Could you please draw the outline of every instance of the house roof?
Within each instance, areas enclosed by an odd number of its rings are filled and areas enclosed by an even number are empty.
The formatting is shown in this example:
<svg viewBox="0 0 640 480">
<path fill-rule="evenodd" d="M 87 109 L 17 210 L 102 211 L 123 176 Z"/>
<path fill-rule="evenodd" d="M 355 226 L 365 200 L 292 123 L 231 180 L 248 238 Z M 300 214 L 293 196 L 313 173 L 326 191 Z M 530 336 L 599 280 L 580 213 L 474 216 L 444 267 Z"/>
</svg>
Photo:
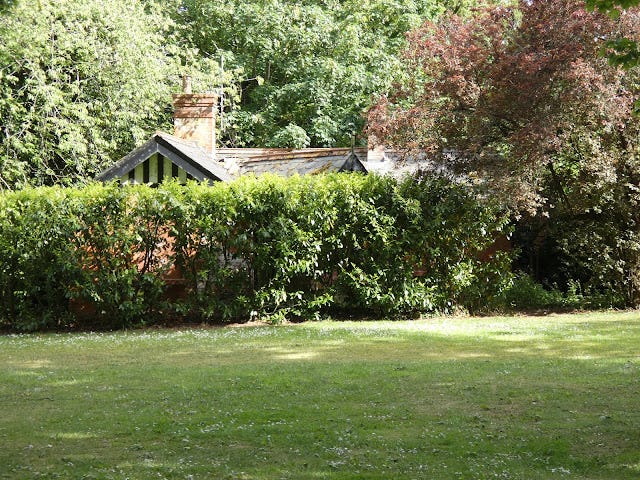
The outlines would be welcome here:
<svg viewBox="0 0 640 480">
<path fill-rule="evenodd" d="M 181 168 L 197 180 L 220 181 L 228 181 L 240 175 L 252 173 L 259 176 L 265 173 L 274 173 L 283 176 L 317 174 L 325 172 L 357 171 L 366 173 L 367 169 L 364 164 L 367 154 L 366 149 L 334 148 L 285 149 L 270 148 L 266 149 L 254 148 L 225 148 L 217 149 L 215 159 L 206 151 L 194 143 L 163 132 L 157 131 L 148 141 L 128 154 L 111 167 L 100 173 L 95 179 L 102 181 L 107 181 L 120 178 L 157 153 L 162 155 Z"/>
<path fill-rule="evenodd" d="M 160 154 L 198 180 L 219 181 L 228 181 L 232 178 L 222 164 L 213 160 L 210 154 L 193 143 L 157 130 L 148 141 L 125 156 L 114 165 L 99 174 L 96 179 L 102 181 L 114 180 L 121 177 L 156 153 Z"/>
<path fill-rule="evenodd" d="M 275 173 L 283 176 L 302 175 L 310 175 L 328 172 L 357 171 L 367 173 L 366 169 L 358 154 L 366 159 L 366 151 L 362 148 L 357 154 L 355 150 L 347 148 L 309 148 L 305 149 L 221 149 L 217 150 L 217 157 L 224 161 L 231 175 L 236 176 L 251 173 L 259 176 L 265 173 Z"/>
</svg>

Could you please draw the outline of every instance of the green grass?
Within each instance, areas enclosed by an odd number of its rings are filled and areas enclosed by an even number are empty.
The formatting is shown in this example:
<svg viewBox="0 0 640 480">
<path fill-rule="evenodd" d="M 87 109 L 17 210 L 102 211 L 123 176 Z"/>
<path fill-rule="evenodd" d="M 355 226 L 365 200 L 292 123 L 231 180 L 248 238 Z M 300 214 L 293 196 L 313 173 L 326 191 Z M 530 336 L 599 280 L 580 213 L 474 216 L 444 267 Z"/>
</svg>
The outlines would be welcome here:
<svg viewBox="0 0 640 480">
<path fill-rule="evenodd" d="M 529 317 L 439 318 L 411 322 L 313 323 L 289 326 L 139 331 L 119 333 L 0 336 L 0 478 L 175 479 L 241 478 L 248 479 L 315 478 L 552 479 L 635 479 L 640 477 L 640 312 Z"/>
</svg>

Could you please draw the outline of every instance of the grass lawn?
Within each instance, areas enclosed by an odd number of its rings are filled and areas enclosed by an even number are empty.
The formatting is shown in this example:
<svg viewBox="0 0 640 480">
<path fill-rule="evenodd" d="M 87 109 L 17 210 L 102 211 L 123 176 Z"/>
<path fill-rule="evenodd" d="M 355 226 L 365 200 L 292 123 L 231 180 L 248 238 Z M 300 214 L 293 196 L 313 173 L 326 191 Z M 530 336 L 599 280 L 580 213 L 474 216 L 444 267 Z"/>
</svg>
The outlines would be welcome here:
<svg viewBox="0 0 640 480">
<path fill-rule="evenodd" d="M 438 318 L 410 322 L 312 323 L 290 326 L 138 331 L 121 333 L 0 336 L 0 478 L 131 479 L 280 479 L 359 478 L 474 479 L 640 479 L 640 311 L 532 317 Z"/>
</svg>

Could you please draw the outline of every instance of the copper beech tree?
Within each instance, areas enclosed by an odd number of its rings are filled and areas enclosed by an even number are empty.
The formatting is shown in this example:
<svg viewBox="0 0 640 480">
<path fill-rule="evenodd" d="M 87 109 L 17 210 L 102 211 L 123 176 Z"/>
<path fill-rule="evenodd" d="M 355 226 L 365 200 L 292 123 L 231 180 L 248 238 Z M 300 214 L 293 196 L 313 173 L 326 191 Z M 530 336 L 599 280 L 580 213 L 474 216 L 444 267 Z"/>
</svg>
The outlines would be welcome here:
<svg viewBox="0 0 640 480">
<path fill-rule="evenodd" d="M 369 111 L 369 134 L 374 143 L 425 152 L 449 165 L 485 180 L 497 192 L 506 194 L 510 203 L 534 209 L 544 205 L 548 181 L 555 185 L 560 200 L 568 200 L 559 171 L 571 160 L 574 169 L 607 174 L 619 158 L 634 152 L 638 133 L 632 110 L 637 86 L 635 73 L 610 66 L 602 52 L 609 40 L 623 37 L 635 39 L 640 31 L 640 18 L 636 10 L 626 10 L 617 18 L 585 10 L 585 2 L 580 0 L 522 0 L 514 7 L 497 6 L 479 11 L 473 18 L 447 17 L 436 23 L 428 22 L 408 35 L 409 46 L 404 54 L 405 66 L 409 74 Z"/>
<path fill-rule="evenodd" d="M 607 305 L 640 305 L 640 121 L 633 111 L 639 85 L 638 69 L 618 67 L 606 57 L 612 41 L 623 38 L 636 43 L 640 33 L 640 17 L 637 9 L 622 10 L 615 16 L 586 10 L 583 0 L 523 0 L 513 7 L 500 6 L 482 10 L 470 20 L 452 16 L 435 23 L 427 23 L 410 34 L 404 60 L 408 74 L 369 111 L 369 131 L 372 142 L 429 155 L 455 171 L 466 173 L 470 178 L 524 215 L 517 230 L 527 234 L 521 250 L 527 255 L 528 271 L 541 281 L 569 290 L 608 295 Z"/>
</svg>

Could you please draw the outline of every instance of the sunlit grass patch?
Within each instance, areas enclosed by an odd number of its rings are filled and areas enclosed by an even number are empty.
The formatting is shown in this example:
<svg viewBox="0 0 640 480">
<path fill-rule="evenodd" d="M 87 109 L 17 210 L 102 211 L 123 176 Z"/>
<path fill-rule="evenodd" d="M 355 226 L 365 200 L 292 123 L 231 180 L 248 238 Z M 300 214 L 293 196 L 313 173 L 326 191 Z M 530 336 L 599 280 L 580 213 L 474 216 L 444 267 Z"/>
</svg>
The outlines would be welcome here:
<svg viewBox="0 0 640 480">
<path fill-rule="evenodd" d="M 4 408 L 0 423 L 0 478 L 439 478 L 588 478 L 592 479 L 637 478 L 640 459 L 638 396 L 640 389 L 640 314 L 628 312 L 535 317 L 433 318 L 409 322 L 322 322 L 270 327 L 158 330 L 92 334 L 13 335 L 0 338 L 0 402 Z"/>
</svg>

